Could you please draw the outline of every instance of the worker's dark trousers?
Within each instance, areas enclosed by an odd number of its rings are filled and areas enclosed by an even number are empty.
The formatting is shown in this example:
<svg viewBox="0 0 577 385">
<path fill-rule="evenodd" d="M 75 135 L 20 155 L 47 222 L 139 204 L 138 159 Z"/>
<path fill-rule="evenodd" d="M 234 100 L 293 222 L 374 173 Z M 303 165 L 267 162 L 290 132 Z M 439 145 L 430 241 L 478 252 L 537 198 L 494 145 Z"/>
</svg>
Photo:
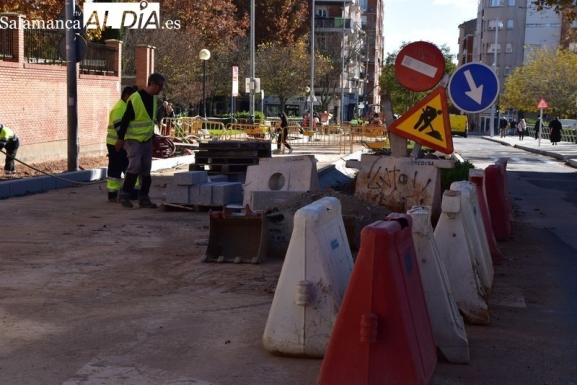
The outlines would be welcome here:
<svg viewBox="0 0 577 385">
<path fill-rule="evenodd" d="M 16 138 L 9 140 L 6 145 L 5 148 L 6 155 L 5 160 L 5 165 L 4 169 L 5 173 L 9 174 L 14 173 L 15 169 L 15 163 L 14 159 L 15 159 L 17 155 L 17 151 L 19 147 L 19 140 L 16 136 Z"/>
</svg>

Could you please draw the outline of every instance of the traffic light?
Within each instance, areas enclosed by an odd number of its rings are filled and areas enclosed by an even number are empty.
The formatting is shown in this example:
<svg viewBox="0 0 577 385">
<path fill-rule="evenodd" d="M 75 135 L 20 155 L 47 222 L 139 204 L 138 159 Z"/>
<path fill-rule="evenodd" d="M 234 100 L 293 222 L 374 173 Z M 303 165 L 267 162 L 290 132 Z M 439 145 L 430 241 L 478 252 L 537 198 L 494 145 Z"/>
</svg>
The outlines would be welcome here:
<svg viewBox="0 0 577 385">
<path fill-rule="evenodd" d="M 499 113 L 500 111 L 500 106 L 498 105 L 496 105 L 496 112 Z"/>
</svg>

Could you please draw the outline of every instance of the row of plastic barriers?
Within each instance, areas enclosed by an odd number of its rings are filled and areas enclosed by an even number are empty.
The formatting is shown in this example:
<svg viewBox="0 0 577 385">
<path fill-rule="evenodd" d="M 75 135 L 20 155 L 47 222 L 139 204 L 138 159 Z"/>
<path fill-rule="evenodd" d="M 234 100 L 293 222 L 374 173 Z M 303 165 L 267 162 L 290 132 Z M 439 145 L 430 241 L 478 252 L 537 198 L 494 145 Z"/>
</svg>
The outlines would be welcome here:
<svg viewBox="0 0 577 385">
<path fill-rule="evenodd" d="M 500 264 L 501 256 L 495 240 L 507 240 L 511 235 L 512 212 L 506 182 L 506 159 L 481 170 L 471 170 L 469 181 L 455 182 L 443 193 L 441 217 L 433 230 L 431 222 L 431 207 L 417 206 L 405 213 L 394 213 L 361 229 L 361 247 L 354 263 L 342 218 L 340 202 L 335 197 L 325 197 L 298 210 L 295 215 L 293 231 L 263 336 L 264 346 L 271 354 L 298 357 L 324 357 L 318 379 L 318 384 L 427 384 L 431 380 L 437 361 L 437 350 L 449 363 L 469 363 L 469 347 L 464 322 L 475 324 L 488 324 L 490 320 L 487 302 L 494 278 L 493 264 Z"/>
</svg>

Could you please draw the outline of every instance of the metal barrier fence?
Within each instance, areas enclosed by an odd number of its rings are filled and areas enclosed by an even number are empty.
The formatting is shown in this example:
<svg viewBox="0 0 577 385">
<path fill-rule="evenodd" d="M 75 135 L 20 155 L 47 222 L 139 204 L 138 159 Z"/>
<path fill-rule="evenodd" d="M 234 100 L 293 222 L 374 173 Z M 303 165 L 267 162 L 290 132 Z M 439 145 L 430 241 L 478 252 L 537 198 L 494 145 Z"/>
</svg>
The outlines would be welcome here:
<svg viewBox="0 0 577 385">
<path fill-rule="evenodd" d="M 175 138 L 185 139 L 208 140 L 216 138 L 220 138 L 225 135 L 226 127 L 222 122 L 212 121 L 206 121 L 191 117 L 181 117 L 177 118 L 163 118 L 159 130 L 161 135 L 168 136 Z"/>
<path fill-rule="evenodd" d="M 561 139 L 562 142 L 577 143 L 577 135 L 575 129 L 567 128 L 562 128 Z M 543 128 L 541 135 L 541 139 L 550 140 L 550 132 L 547 126 Z M 526 136 L 535 137 L 535 131 L 534 127 L 528 127 Z"/>
<path fill-rule="evenodd" d="M 386 126 L 359 126 L 347 124 L 343 125 L 326 125 L 317 127 L 310 131 L 310 129 L 291 122 L 288 128 L 287 143 L 296 148 L 313 148 L 317 151 L 324 149 L 336 150 L 340 153 L 352 153 L 354 143 L 361 143 L 369 149 L 380 149 L 389 145 Z M 190 117 L 182 117 L 178 118 L 163 118 L 159 130 L 162 135 L 178 138 L 182 142 L 210 140 L 216 139 L 223 140 L 257 140 L 270 141 L 274 144 L 278 143 L 280 133 L 277 125 L 238 123 L 229 123 L 225 125 L 219 121 L 206 121 Z"/>
<path fill-rule="evenodd" d="M 235 123 L 234 123 L 228 123 L 224 134 L 222 139 L 229 140 L 271 140 L 271 133 L 270 131 L 271 127 L 264 124 Z"/>
<path fill-rule="evenodd" d="M 353 142 L 361 143 L 365 147 L 372 150 L 376 150 L 384 148 L 389 146 L 388 133 L 386 126 L 362 125 L 363 126 L 352 125 L 350 127 L 352 139 Z"/>
</svg>

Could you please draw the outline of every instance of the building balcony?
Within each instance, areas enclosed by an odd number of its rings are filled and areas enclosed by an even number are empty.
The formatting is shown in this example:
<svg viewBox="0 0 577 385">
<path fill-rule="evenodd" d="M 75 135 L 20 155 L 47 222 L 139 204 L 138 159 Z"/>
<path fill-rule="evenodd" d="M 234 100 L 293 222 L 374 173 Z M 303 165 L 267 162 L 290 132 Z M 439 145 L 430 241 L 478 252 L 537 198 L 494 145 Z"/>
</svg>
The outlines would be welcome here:
<svg viewBox="0 0 577 385">
<path fill-rule="evenodd" d="M 343 30 L 350 30 L 352 25 L 350 18 L 329 18 L 315 17 L 315 29 L 320 31 L 329 32 L 339 32 Z"/>
</svg>

